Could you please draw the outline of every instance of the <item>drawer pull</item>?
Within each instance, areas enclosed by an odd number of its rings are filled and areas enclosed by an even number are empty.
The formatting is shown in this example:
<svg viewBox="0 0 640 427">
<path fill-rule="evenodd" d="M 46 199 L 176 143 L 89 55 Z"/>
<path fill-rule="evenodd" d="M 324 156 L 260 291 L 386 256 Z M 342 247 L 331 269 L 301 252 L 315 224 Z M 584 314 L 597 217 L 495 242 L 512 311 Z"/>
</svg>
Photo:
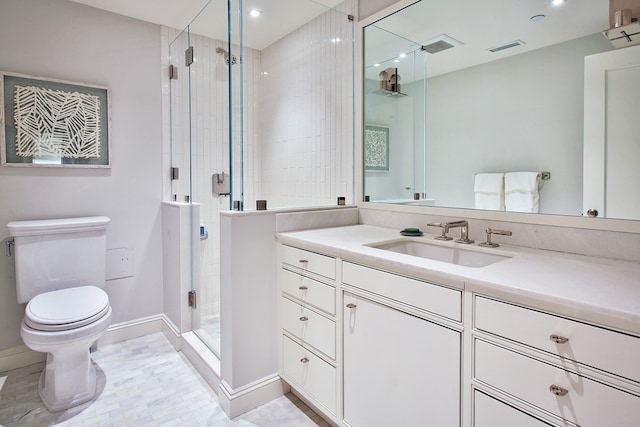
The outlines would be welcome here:
<svg viewBox="0 0 640 427">
<path fill-rule="evenodd" d="M 298 289 L 303 291 L 308 289 L 308 287 L 306 286 L 299 286 Z"/>
<path fill-rule="evenodd" d="M 567 395 L 568 391 L 568 390 L 563 388 L 556 385 L 552 385 L 549 387 L 549 391 L 555 395 L 558 396 L 563 396 Z"/>
<path fill-rule="evenodd" d="M 356 308 L 356 304 L 350 303 L 346 305 L 346 307 L 351 309 Z"/>
<path fill-rule="evenodd" d="M 300 258 L 299 263 L 301 263 L 305 264 L 309 262 L 307 259 L 301 259 Z"/>
<path fill-rule="evenodd" d="M 549 339 L 557 344 L 561 344 L 566 343 L 570 340 L 568 338 L 553 334 L 551 335 L 550 335 Z"/>
<path fill-rule="evenodd" d="M 305 357 L 304 357 L 300 359 L 300 362 L 303 363 L 308 363 L 309 361 L 309 359 Z"/>
<path fill-rule="evenodd" d="M 300 321 L 304 321 L 303 322 L 308 320 L 309 319 L 305 316 L 303 316 L 299 318 Z"/>
</svg>

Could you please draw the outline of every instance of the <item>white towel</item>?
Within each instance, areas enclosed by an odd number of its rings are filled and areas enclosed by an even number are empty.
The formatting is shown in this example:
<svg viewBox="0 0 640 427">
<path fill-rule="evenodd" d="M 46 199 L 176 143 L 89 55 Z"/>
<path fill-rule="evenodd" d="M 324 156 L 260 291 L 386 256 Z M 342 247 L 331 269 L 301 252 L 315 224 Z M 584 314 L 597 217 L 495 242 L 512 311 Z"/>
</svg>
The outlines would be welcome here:
<svg viewBox="0 0 640 427">
<path fill-rule="evenodd" d="M 513 172 L 505 174 L 505 209 L 508 211 L 534 213 L 538 213 L 539 209 L 538 172 Z"/>
<path fill-rule="evenodd" d="M 504 210 L 504 173 L 477 173 L 475 176 L 474 188 L 475 196 L 475 209 L 496 210 Z"/>
</svg>

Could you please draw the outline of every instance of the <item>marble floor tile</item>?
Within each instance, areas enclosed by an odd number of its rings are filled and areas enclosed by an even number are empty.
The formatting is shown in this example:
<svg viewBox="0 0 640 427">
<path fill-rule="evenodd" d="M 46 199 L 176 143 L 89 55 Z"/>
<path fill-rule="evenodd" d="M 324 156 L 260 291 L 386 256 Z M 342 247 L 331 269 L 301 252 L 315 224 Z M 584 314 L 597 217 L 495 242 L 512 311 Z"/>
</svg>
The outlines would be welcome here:
<svg viewBox="0 0 640 427">
<path fill-rule="evenodd" d="M 217 396 L 201 377 L 181 352 L 176 352 L 161 332 L 143 337 L 102 347 L 92 354 L 93 362 L 97 372 L 98 393 L 92 401 L 63 412 L 51 413 L 44 408 L 38 396 L 37 385 L 44 363 L 0 373 L 0 426 L 32 427 L 49 426 L 146 426 L 281 427 L 330 426 L 295 396 L 291 393 L 233 419 L 229 419 L 219 406 Z"/>
</svg>

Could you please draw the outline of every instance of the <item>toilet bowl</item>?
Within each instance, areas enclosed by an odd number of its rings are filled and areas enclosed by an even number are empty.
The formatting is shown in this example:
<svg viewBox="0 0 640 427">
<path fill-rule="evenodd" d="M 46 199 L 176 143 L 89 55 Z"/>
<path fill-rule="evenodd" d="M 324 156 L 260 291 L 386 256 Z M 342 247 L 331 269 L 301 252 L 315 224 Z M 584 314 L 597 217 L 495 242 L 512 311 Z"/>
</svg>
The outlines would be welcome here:
<svg viewBox="0 0 640 427">
<path fill-rule="evenodd" d="M 61 411 L 81 404 L 92 399 L 96 392 L 96 374 L 90 358 L 89 349 L 106 331 L 111 321 L 112 313 L 107 294 L 101 289 L 105 286 L 106 266 L 106 231 L 110 218 L 102 216 L 16 221 L 8 222 L 7 227 L 12 238 L 13 254 L 15 265 L 17 303 L 27 303 L 20 333 L 25 345 L 35 351 L 47 353 L 46 366 L 40 378 L 39 393 L 45 407 L 52 412 Z"/>
<path fill-rule="evenodd" d="M 50 412 L 57 412 L 79 405 L 92 399 L 96 391 L 96 374 L 90 358 L 89 350 L 92 344 L 104 334 L 111 321 L 112 312 L 107 295 L 103 290 L 94 286 L 84 286 L 53 291 L 37 295 L 29 303 L 25 311 L 25 316 L 21 326 L 21 335 L 24 342 L 32 350 L 47 353 L 46 366 L 41 375 L 39 385 L 39 394 L 44 405 Z"/>
</svg>

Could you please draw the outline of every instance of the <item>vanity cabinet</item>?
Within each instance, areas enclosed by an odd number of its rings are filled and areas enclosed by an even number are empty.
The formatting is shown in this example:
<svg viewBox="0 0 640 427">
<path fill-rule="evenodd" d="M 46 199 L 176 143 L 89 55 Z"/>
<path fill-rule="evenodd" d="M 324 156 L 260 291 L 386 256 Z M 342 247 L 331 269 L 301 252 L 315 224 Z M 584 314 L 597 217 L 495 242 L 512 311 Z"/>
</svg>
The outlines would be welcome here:
<svg viewBox="0 0 640 427">
<path fill-rule="evenodd" d="M 438 317 L 460 320 L 461 292 L 456 290 L 343 261 L 343 284 L 350 287 L 348 291 L 344 291 L 342 324 L 343 344 L 343 386 L 344 420 L 350 427 L 427 425 L 440 426 L 460 426 L 461 360 L 461 332 L 438 322 Z M 360 290 L 370 293 L 375 300 L 358 294 Z"/>
<path fill-rule="evenodd" d="M 488 386 L 513 399 L 531 406 L 533 410 L 550 415 L 548 420 L 556 420 L 559 425 L 568 421 L 581 426 L 601 426 L 605 425 L 626 426 L 636 425 L 640 417 L 640 398 L 637 393 L 638 387 L 638 355 L 640 351 L 640 338 L 481 296 L 475 296 L 474 377 L 473 382 L 480 388 Z M 483 426 L 482 404 L 475 408 L 476 426 Z"/>
<path fill-rule="evenodd" d="M 336 296 L 336 258 L 288 246 L 281 245 L 281 266 L 279 274 L 280 294 L 279 310 L 281 341 L 280 376 L 307 399 L 333 416 L 337 416 L 336 322 L 335 318 Z"/>
</svg>

